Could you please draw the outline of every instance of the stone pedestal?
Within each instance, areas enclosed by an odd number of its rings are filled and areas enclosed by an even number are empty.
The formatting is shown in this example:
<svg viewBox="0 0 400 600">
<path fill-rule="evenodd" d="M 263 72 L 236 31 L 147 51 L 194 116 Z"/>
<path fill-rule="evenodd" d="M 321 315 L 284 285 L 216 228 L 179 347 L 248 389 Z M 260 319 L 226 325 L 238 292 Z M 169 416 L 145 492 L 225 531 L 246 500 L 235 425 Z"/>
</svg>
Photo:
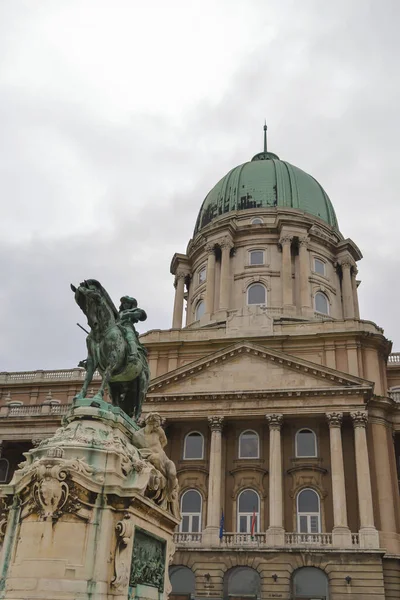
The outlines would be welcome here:
<svg viewBox="0 0 400 600">
<path fill-rule="evenodd" d="M 173 532 L 180 519 L 176 498 L 172 500 L 166 476 L 150 462 L 149 450 L 137 442 L 141 434 L 139 427 L 120 410 L 106 403 L 83 400 L 74 407 L 54 436 L 41 442 L 39 446 L 26 453 L 26 462 L 21 464 L 10 485 L 0 487 L 0 534 L 2 539 L 0 593 L 0 598 L 39 600 L 89 600 L 166 599 L 170 590 L 168 567 L 174 551 Z"/>
</svg>

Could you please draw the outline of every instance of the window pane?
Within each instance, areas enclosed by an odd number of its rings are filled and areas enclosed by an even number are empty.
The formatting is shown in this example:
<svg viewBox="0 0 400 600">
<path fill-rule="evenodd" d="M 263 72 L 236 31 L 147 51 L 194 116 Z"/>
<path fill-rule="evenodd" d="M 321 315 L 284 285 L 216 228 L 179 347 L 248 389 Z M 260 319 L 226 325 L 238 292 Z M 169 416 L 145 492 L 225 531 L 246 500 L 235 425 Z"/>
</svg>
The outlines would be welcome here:
<svg viewBox="0 0 400 600">
<path fill-rule="evenodd" d="M 190 491 L 185 492 L 182 498 L 182 513 L 201 513 L 201 496 L 197 491 L 193 490 L 188 490 Z"/>
<path fill-rule="evenodd" d="M 204 301 L 201 301 L 197 304 L 195 317 L 197 321 L 198 320 L 204 315 L 205 311 L 205 305 Z"/>
<path fill-rule="evenodd" d="M 187 435 L 185 440 L 185 444 L 184 459 L 202 459 L 203 453 L 203 436 L 199 433 L 195 432 Z"/>
<path fill-rule="evenodd" d="M 199 284 L 205 282 L 206 278 L 206 269 L 205 267 L 201 269 L 198 274 L 198 278 Z"/>
<path fill-rule="evenodd" d="M 311 533 L 318 533 L 319 531 L 319 521 L 318 516 L 310 516 L 310 529 Z"/>
<path fill-rule="evenodd" d="M 263 223 L 262 219 L 258 218 L 255 218 L 252 220 L 252 224 L 261 224 Z"/>
<path fill-rule="evenodd" d="M 192 518 L 192 532 L 197 533 L 200 531 L 200 526 L 199 528 L 200 522 L 200 517 L 196 515 L 193 515 Z"/>
<path fill-rule="evenodd" d="M 253 432 L 246 432 L 240 435 L 240 445 L 239 458 L 258 458 L 259 454 L 258 443 L 258 435 Z"/>
<path fill-rule="evenodd" d="M 246 490 L 240 494 L 239 499 L 239 512 L 242 513 L 244 512 L 251 513 L 255 510 L 258 514 L 259 506 L 259 500 L 258 496 L 254 491 L 250 490 Z"/>
<path fill-rule="evenodd" d="M 308 532 L 307 527 L 307 517 L 305 516 L 300 516 L 299 521 L 300 528 L 299 526 L 300 531 L 298 532 L 302 533 L 306 533 Z"/>
<path fill-rule="evenodd" d="M 239 521 L 239 532 L 242 533 L 246 533 L 247 531 L 247 517 L 245 516 L 240 516 Z"/>
<path fill-rule="evenodd" d="M 325 295 L 319 292 L 318 292 L 315 297 L 315 310 L 320 313 L 324 314 L 328 314 L 328 301 Z"/>
<path fill-rule="evenodd" d="M 316 449 L 315 436 L 313 432 L 308 430 L 303 430 L 298 432 L 296 438 L 297 443 L 297 447 L 296 452 L 298 457 L 312 457 L 316 456 Z"/>
<path fill-rule="evenodd" d="M 260 284 L 255 284 L 250 286 L 248 290 L 248 305 L 261 304 L 265 304 L 266 295 L 266 291 L 264 287 Z"/>
<path fill-rule="evenodd" d="M 325 266 L 324 262 L 318 259 L 314 259 L 314 269 L 316 273 L 323 275 L 325 275 Z"/>
<path fill-rule="evenodd" d="M 312 490 L 304 490 L 299 494 L 298 501 L 298 509 L 300 513 L 308 512 L 309 513 L 319 513 L 319 500 L 317 494 Z"/>
<path fill-rule="evenodd" d="M 182 532 L 189 532 L 189 516 L 183 516 L 182 520 L 181 529 Z"/>
<path fill-rule="evenodd" d="M 263 251 L 253 251 L 251 252 L 250 253 L 250 265 L 260 265 L 264 264 L 264 255 Z"/>
</svg>

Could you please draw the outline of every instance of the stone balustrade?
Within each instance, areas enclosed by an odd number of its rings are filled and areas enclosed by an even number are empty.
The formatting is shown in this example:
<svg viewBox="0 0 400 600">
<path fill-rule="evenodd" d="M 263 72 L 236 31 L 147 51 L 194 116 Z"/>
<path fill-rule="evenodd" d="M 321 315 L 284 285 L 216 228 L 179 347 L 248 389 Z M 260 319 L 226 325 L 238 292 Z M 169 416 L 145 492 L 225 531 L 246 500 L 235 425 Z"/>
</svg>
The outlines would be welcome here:
<svg viewBox="0 0 400 600">
<path fill-rule="evenodd" d="M 333 546 L 332 533 L 300 533 L 294 532 L 292 533 L 285 533 L 285 545 L 290 546 Z"/>
<path fill-rule="evenodd" d="M 173 540 L 175 544 L 180 545 L 197 545 L 202 543 L 202 533 L 189 533 L 179 532 L 174 534 Z"/>
<path fill-rule="evenodd" d="M 76 369 L 44 371 L 44 370 L 31 371 L 11 372 L 12 373 L 4 372 L 0 372 L 0 384 L 23 384 L 33 382 L 65 381 L 81 381 L 85 378 L 86 370 L 77 368 Z M 100 374 L 96 371 L 93 378 L 98 380 L 101 378 Z"/>
<path fill-rule="evenodd" d="M 70 408 L 72 404 L 52 404 L 30 405 L 16 405 L 11 404 L 0 407 L 0 418 L 19 418 L 30 417 L 53 416 L 64 416 Z"/>
<path fill-rule="evenodd" d="M 390 354 L 388 358 L 388 365 L 400 365 L 400 352 L 397 352 Z"/>
</svg>

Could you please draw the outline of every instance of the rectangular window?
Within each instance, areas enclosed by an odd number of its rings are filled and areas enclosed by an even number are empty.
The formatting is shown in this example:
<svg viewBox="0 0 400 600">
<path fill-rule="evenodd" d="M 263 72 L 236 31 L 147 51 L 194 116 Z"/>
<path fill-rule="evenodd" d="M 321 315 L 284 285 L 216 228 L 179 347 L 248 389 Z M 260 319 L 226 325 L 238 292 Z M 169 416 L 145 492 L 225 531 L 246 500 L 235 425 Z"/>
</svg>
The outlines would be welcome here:
<svg viewBox="0 0 400 600">
<path fill-rule="evenodd" d="M 300 533 L 308 533 L 308 525 L 307 520 L 308 522 L 307 516 L 300 516 L 299 521 L 299 525 Z"/>
<path fill-rule="evenodd" d="M 200 269 L 198 273 L 198 283 L 199 285 L 205 282 L 206 280 L 206 268 L 204 267 Z"/>
<path fill-rule="evenodd" d="M 200 526 L 200 521 L 199 516 L 193 515 L 192 518 L 192 527 L 191 531 L 195 533 L 199 532 L 200 531 L 199 524 Z"/>
<path fill-rule="evenodd" d="M 325 275 L 325 263 L 319 259 L 318 258 L 314 258 L 314 269 L 315 273 L 317 273 L 321 275 Z"/>
<path fill-rule="evenodd" d="M 251 251 L 249 254 L 249 264 L 252 265 L 263 265 L 264 263 L 264 251 L 260 250 L 254 250 L 256 251 Z"/>
<path fill-rule="evenodd" d="M 181 531 L 184 532 L 188 532 L 190 531 L 189 526 L 189 516 L 183 516 L 181 526 Z"/>
</svg>

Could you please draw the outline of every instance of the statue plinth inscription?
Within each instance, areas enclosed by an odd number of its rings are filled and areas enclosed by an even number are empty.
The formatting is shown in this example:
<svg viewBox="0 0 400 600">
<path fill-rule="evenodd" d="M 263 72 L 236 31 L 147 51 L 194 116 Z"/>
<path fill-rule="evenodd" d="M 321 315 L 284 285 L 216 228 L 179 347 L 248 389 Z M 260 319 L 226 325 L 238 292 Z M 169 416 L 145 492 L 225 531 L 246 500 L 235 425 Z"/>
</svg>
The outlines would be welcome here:
<svg viewBox="0 0 400 600">
<path fill-rule="evenodd" d="M 20 464 L 10 485 L 0 486 L 0 569 L 0 598 L 20 599 L 24 597 L 57 600 L 69 598 L 76 600 L 117 600 L 150 597 L 160 600 L 166 598 L 170 590 L 168 566 L 174 552 L 173 533 L 180 519 L 176 470 L 164 451 L 167 441 L 161 425 L 161 417 L 155 413 L 148 414 L 142 427 L 137 423 L 147 388 L 149 374 L 146 351 L 139 342 L 134 323 L 147 317 L 132 297 L 124 296 L 118 312 L 103 287 L 96 280 L 87 280 L 74 290 L 76 300 L 87 316 L 91 331 L 87 336 L 88 358 L 83 362 L 87 370 L 84 384 L 63 424 L 52 437 L 45 439 L 25 454 L 26 461 Z M 102 385 L 94 398 L 85 398 L 95 368 L 102 374 Z M 104 401 L 104 393 L 107 387 L 112 403 Z"/>
</svg>

